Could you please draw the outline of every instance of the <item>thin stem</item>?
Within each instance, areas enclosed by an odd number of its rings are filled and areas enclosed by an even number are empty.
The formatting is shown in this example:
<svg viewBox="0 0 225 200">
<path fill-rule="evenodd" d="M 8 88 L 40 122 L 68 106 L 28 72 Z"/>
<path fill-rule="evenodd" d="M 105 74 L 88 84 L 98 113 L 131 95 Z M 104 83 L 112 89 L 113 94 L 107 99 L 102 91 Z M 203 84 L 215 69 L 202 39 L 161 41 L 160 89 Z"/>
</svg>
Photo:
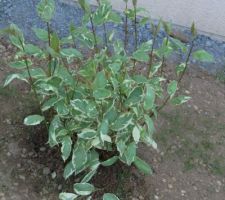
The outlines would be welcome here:
<svg viewBox="0 0 225 200">
<path fill-rule="evenodd" d="M 185 63 L 185 67 L 178 80 L 178 83 L 180 83 L 183 78 L 184 74 L 185 74 L 188 67 L 188 64 L 193 50 L 194 44 L 194 38 L 191 43 L 191 45 L 189 49 L 189 50 Z"/>
<path fill-rule="evenodd" d="M 166 57 L 163 55 L 162 62 L 161 70 L 160 74 L 162 77 L 163 71 L 163 70 L 165 66 Z M 168 46 L 169 38 L 169 37 L 167 34 L 166 41 L 165 45 Z"/>
<path fill-rule="evenodd" d="M 138 40 L 137 26 L 137 9 L 135 4 L 134 8 L 134 12 L 135 16 L 134 20 L 134 24 L 135 34 L 134 32 L 135 36 L 135 50 L 137 50 Z"/>
<path fill-rule="evenodd" d="M 38 104 L 40 111 L 43 117 L 44 115 L 44 114 L 41 108 L 40 100 L 39 100 L 36 88 L 35 87 L 31 74 L 27 58 L 25 55 L 24 59 L 26 67 L 26 69 L 28 73 L 29 78 L 29 82 L 34 93 L 35 98 Z M 23 50 L 25 53 L 25 48 L 23 42 L 19 39 L 20 42 Z M 44 120 L 47 131 L 48 131 L 48 128 L 46 120 Z"/>
<path fill-rule="evenodd" d="M 98 51 L 97 44 L 97 40 L 96 33 L 93 21 L 92 15 L 90 13 L 90 19 L 92 32 L 94 39 L 94 44 L 95 42 L 94 46 L 96 53 Z"/>
<path fill-rule="evenodd" d="M 194 38 L 191 43 L 191 45 L 188 52 L 185 62 L 185 67 L 183 71 L 179 77 L 177 81 L 178 83 L 179 85 L 184 76 L 188 67 L 188 66 L 190 59 L 193 49 L 194 45 Z M 162 105 L 161 104 L 158 108 L 157 106 L 157 112 L 158 112 L 164 108 L 168 102 L 170 98 L 170 97 L 168 94 L 167 96 L 163 102 Z M 153 114 L 154 113 L 151 113 L 151 117 Z"/>
<path fill-rule="evenodd" d="M 104 35 L 105 41 L 105 45 L 108 49 L 108 41 L 107 36 L 106 25 L 107 24 L 103 23 Z"/>
<path fill-rule="evenodd" d="M 124 11 L 125 15 L 125 23 L 124 27 L 125 25 L 124 30 L 124 35 L 125 33 L 124 40 L 124 49 L 126 50 L 127 49 L 128 39 L 128 17 L 126 13 L 126 12 L 128 8 L 128 4 L 126 1 L 125 13 Z"/>
<path fill-rule="evenodd" d="M 156 41 L 158 30 L 160 26 L 161 21 L 159 21 L 158 25 L 154 28 L 153 33 L 153 39 L 150 55 L 149 65 L 148 69 L 147 76 L 149 76 L 152 68 L 153 62 L 154 52 L 154 48 Z"/>
<path fill-rule="evenodd" d="M 48 44 L 50 48 L 51 46 L 51 33 L 50 26 L 49 22 L 47 22 L 47 26 L 48 36 Z M 48 59 L 49 64 L 47 65 L 49 65 L 48 69 L 48 73 L 50 77 L 51 75 L 51 62 L 52 58 L 51 54 L 49 54 Z"/>
<path fill-rule="evenodd" d="M 73 35 L 73 33 L 71 35 L 72 37 L 73 43 L 75 50 L 77 48 L 75 39 Z"/>
<path fill-rule="evenodd" d="M 107 24 L 103 23 L 104 37 L 105 43 L 105 45 L 108 49 L 108 41 L 107 36 L 106 25 Z M 96 0 L 98 4 L 99 7 L 100 5 L 100 1 L 98 0 Z"/>
</svg>

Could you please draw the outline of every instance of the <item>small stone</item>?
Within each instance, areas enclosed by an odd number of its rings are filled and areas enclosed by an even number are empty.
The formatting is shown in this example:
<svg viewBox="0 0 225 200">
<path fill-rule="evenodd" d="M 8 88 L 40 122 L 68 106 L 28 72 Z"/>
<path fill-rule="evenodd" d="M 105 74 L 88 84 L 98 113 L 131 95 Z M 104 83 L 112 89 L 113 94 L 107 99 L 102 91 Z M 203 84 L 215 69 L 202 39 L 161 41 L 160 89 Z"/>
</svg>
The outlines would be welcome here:
<svg viewBox="0 0 225 200">
<path fill-rule="evenodd" d="M 172 184 L 168 184 L 168 188 L 171 189 L 173 188 L 173 185 Z"/>
<path fill-rule="evenodd" d="M 24 149 L 23 147 L 22 152 L 24 155 L 27 151 L 27 149 L 25 148 Z"/>
<path fill-rule="evenodd" d="M 196 111 L 199 109 L 198 106 L 195 105 L 193 106 Z"/>
<path fill-rule="evenodd" d="M 144 198 L 141 194 L 139 197 L 140 200 L 144 200 Z"/>
<path fill-rule="evenodd" d="M 199 189 L 195 186 L 193 187 L 196 192 L 197 190 Z"/>
<path fill-rule="evenodd" d="M 24 181 L 25 181 L 26 178 L 24 177 L 26 176 L 20 175 L 19 174 L 19 178 Z"/>
<path fill-rule="evenodd" d="M 155 200 L 159 200 L 159 196 L 155 195 L 154 194 L 154 198 Z"/>
<path fill-rule="evenodd" d="M 28 155 L 31 157 L 33 154 L 33 152 L 30 152 Z"/>
<path fill-rule="evenodd" d="M 7 156 L 10 157 L 11 155 L 11 153 L 9 152 L 7 152 Z"/>
<path fill-rule="evenodd" d="M 58 190 L 61 191 L 62 189 L 62 185 L 60 185 L 62 184 L 58 185 Z"/>
<path fill-rule="evenodd" d="M 168 181 L 166 179 L 162 179 L 162 182 L 166 183 Z"/>
<path fill-rule="evenodd" d="M 49 175 L 50 173 L 50 169 L 47 167 L 46 166 L 43 170 L 43 174 L 45 175 Z"/>
<path fill-rule="evenodd" d="M 40 147 L 40 151 L 42 152 L 46 151 L 46 147 Z"/>
<path fill-rule="evenodd" d="M 56 172 L 53 172 L 51 175 L 52 179 L 55 179 L 57 175 Z"/>
<path fill-rule="evenodd" d="M 222 185 L 221 181 L 217 181 L 217 183 L 219 186 L 223 186 Z"/>
<path fill-rule="evenodd" d="M 20 184 L 16 182 L 13 183 L 14 186 L 18 186 Z"/>
<path fill-rule="evenodd" d="M 172 179 L 175 183 L 176 182 L 176 178 L 174 177 L 172 177 Z"/>
<path fill-rule="evenodd" d="M 185 196 L 186 192 L 185 190 L 181 190 L 181 195 L 184 196 Z"/>
<path fill-rule="evenodd" d="M 13 124 L 12 123 L 10 119 L 6 119 L 5 122 L 9 125 Z"/>
<path fill-rule="evenodd" d="M 190 94 L 190 91 L 186 90 L 185 91 L 186 94 Z"/>
<path fill-rule="evenodd" d="M 0 197 L 6 196 L 4 194 L 4 193 L 0 192 Z"/>
</svg>

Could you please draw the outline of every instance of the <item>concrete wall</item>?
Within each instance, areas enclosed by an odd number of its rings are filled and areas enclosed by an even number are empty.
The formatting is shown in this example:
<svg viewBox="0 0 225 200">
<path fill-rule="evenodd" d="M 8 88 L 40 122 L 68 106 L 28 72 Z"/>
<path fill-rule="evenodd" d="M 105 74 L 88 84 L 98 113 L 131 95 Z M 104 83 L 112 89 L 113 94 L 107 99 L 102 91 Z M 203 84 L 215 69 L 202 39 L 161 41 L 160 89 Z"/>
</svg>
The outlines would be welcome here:
<svg viewBox="0 0 225 200">
<path fill-rule="evenodd" d="M 219 37 L 225 37 L 225 0 L 138 0 L 139 6 L 145 8 L 151 12 L 151 16 L 156 19 L 162 17 L 165 21 L 170 21 L 174 24 L 180 25 L 182 26 L 189 27 L 194 20 L 199 30 L 208 34 L 213 34 Z M 115 9 L 120 10 L 124 10 L 124 4 L 123 0 L 111 0 L 112 3 Z M 95 2 L 95 0 L 90 0 L 91 3 Z"/>
</svg>

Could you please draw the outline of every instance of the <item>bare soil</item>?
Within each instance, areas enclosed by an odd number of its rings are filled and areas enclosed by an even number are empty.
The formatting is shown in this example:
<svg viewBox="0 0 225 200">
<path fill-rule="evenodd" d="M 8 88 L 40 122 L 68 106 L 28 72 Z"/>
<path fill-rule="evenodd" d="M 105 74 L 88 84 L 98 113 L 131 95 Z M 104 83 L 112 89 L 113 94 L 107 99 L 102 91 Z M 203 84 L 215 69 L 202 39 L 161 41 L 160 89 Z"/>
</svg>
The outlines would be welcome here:
<svg viewBox="0 0 225 200">
<path fill-rule="evenodd" d="M 98 188 L 105 188 L 98 193 L 106 192 L 115 192 L 121 199 L 129 200 L 225 200 L 225 84 L 218 81 L 213 77 L 193 66 L 182 82 L 181 91 L 193 98 L 186 104 L 176 108 L 169 105 L 161 112 L 156 122 L 156 129 L 155 138 L 158 144 L 159 151 L 157 152 L 145 146 L 140 146 L 139 155 L 149 163 L 150 163 L 155 173 L 151 176 L 146 177 L 138 173 L 134 168 L 130 169 L 123 167 L 119 164 L 111 168 L 101 169 L 94 180 Z M 58 199 L 58 193 L 63 190 L 66 191 L 71 191 L 71 186 L 79 177 L 72 180 L 66 181 L 62 178 L 63 163 L 58 156 L 57 149 L 50 150 L 46 142 L 46 130 L 42 127 L 28 128 L 23 125 L 23 119 L 27 114 L 35 113 L 36 107 L 27 87 L 23 84 L 16 82 L 11 86 L 6 88 L 0 87 L 0 191 L 0 200 L 53 200 Z M 7 62 L 12 59 L 15 50 L 4 41 L 0 41 L 0 81 L 2 82 L 10 70 L 7 66 Z M 169 74 L 174 65 L 169 63 L 167 69 Z"/>
</svg>

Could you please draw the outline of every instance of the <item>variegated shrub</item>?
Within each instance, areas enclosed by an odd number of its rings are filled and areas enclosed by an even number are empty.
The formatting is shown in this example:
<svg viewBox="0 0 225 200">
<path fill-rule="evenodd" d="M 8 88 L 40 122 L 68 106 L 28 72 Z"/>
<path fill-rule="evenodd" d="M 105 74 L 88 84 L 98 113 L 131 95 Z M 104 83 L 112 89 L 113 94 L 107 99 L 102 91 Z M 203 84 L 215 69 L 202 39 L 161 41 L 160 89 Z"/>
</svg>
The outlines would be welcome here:
<svg viewBox="0 0 225 200">
<path fill-rule="evenodd" d="M 54 16 L 55 4 L 54 0 L 41 0 L 37 7 L 37 11 L 40 17 L 46 24 L 46 29 L 33 28 L 34 33 L 41 43 L 46 43 L 46 49 L 32 44 L 26 43 L 23 34 L 16 25 L 12 25 L 1 32 L 8 35 L 10 40 L 18 49 L 14 62 L 8 64 L 11 67 L 21 71 L 10 75 L 5 79 L 5 87 L 15 79 L 19 79 L 29 84 L 41 111 L 35 115 L 28 116 L 24 120 L 25 125 L 37 125 L 44 122 L 48 130 L 48 142 L 51 147 L 58 146 L 61 150 L 61 155 L 65 165 L 64 174 L 65 180 L 74 175 L 85 174 L 80 183 L 74 183 L 74 193 L 61 192 L 59 198 L 63 200 L 74 200 L 86 195 L 89 200 L 96 187 L 89 183 L 101 165 L 107 167 L 119 161 L 129 166 L 134 165 L 143 173 L 148 174 L 152 172 L 150 166 L 137 155 L 137 149 L 140 142 L 157 149 L 157 143 L 153 140 L 154 126 L 154 119 L 167 102 L 178 105 L 187 101 L 190 97 L 177 95 L 178 86 L 188 66 L 191 55 L 196 59 L 203 61 L 209 61 L 213 59 L 207 52 L 200 50 L 193 52 L 194 41 L 196 36 L 196 31 L 193 24 L 192 29 L 192 41 L 188 47 L 176 39 L 170 37 L 172 30 L 169 24 L 161 21 L 156 25 L 152 23 L 151 33 L 154 39 L 138 45 L 138 27 L 150 21 L 149 17 L 140 19 L 136 15 L 145 10 L 137 8 L 137 1 L 132 1 L 133 9 L 128 9 L 128 0 L 125 1 L 126 9 L 124 13 L 124 38 L 114 38 L 114 33 L 107 30 L 107 23 L 123 24 L 121 16 L 114 12 L 110 3 L 104 0 L 97 1 L 99 7 L 93 8 L 84 0 L 79 0 L 80 5 L 84 12 L 83 20 L 80 27 L 70 26 L 70 35 L 65 38 L 59 38 L 55 31 L 51 31 L 51 20 Z M 182 52 L 187 55 L 185 61 L 174 67 L 176 78 L 167 84 L 164 74 L 165 62 L 171 54 L 177 51 Z M 134 52 L 127 51 L 128 39 L 128 21 L 134 22 Z M 157 34 L 160 30 L 161 24 L 167 35 L 159 47 L 155 48 Z M 103 200 L 113 200 L 120 199 L 113 194 L 107 193 L 103 196 Z M 33 58 L 40 60 L 47 67 L 34 67 Z M 98 36 L 96 27 L 102 27 L 103 39 Z M 137 70 L 141 65 L 143 70 Z"/>
</svg>

